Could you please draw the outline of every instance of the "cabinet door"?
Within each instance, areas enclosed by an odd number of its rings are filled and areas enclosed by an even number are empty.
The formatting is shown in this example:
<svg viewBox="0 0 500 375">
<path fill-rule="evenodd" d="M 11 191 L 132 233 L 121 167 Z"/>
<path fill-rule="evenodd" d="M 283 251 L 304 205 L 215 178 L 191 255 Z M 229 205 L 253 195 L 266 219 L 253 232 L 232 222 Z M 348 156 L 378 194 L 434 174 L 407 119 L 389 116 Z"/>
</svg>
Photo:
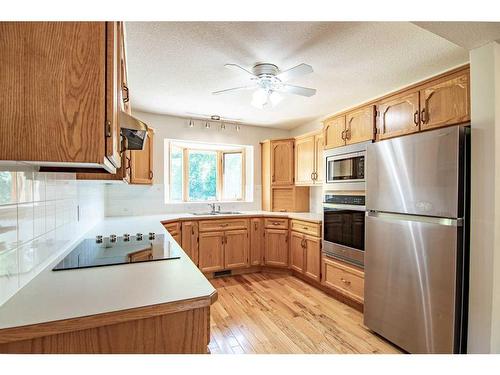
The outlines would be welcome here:
<svg viewBox="0 0 500 375">
<path fill-rule="evenodd" d="M 414 91 L 401 94 L 381 101 L 377 106 L 377 136 L 380 140 L 412 133 L 420 131 L 419 110 L 419 91 Z"/>
<path fill-rule="evenodd" d="M 324 133 L 322 132 L 314 136 L 315 150 L 315 176 L 314 182 L 317 184 L 322 184 L 324 180 L 324 171 L 326 167 L 324 164 L 323 153 L 325 147 L 324 138 Z"/>
<path fill-rule="evenodd" d="M 319 237 L 306 236 L 304 241 L 305 243 L 305 264 L 304 271 L 305 275 L 317 281 L 320 281 L 321 263 L 321 241 Z"/>
<path fill-rule="evenodd" d="M 280 140 L 271 142 L 271 171 L 272 185 L 293 185 L 294 181 L 294 153 L 293 149 L 294 144 L 294 140 Z"/>
<path fill-rule="evenodd" d="M 149 128 L 147 138 L 143 150 L 131 151 L 131 184 L 153 184 L 153 152 L 154 132 Z"/>
<path fill-rule="evenodd" d="M 248 252 L 249 238 L 247 230 L 236 230 L 232 231 L 228 231 L 224 233 L 224 263 L 225 269 L 231 269 L 245 267 L 249 266 L 249 256 Z"/>
<path fill-rule="evenodd" d="M 121 164 L 120 151 L 120 146 L 119 103 L 121 97 L 120 92 L 120 79 L 121 41 L 121 29 L 118 22 L 106 22 L 106 114 L 106 118 L 105 122 L 106 130 L 106 156 L 115 167 L 119 168 Z"/>
<path fill-rule="evenodd" d="M 120 109 L 131 116 L 132 112 L 130 101 L 130 94 L 128 84 L 125 44 L 125 30 L 123 22 L 119 22 L 118 25 L 120 38 L 119 42 L 120 52 L 120 58 L 119 62 L 120 66 L 120 83 L 119 87 L 120 97 Z"/>
<path fill-rule="evenodd" d="M 265 229 L 265 246 L 264 263 L 267 265 L 281 267 L 288 267 L 288 231 L 286 230 Z"/>
<path fill-rule="evenodd" d="M 251 218 L 250 229 L 250 265 L 259 265 L 262 263 L 263 251 L 263 218 Z"/>
<path fill-rule="evenodd" d="M 374 140 L 375 120 L 375 109 L 373 105 L 370 105 L 351 112 L 346 115 L 346 131 L 345 135 L 346 139 L 346 144 L 352 144 L 366 141 Z"/>
<path fill-rule="evenodd" d="M 303 273 L 305 264 L 304 253 L 305 239 L 304 235 L 292 231 L 290 235 L 290 268 L 299 272 Z"/>
<path fill-rule="evenodd" d="M 186 221 L 182 223 L 182 248 L 188 255 L 197 266 L 198 264 L 198 221 Z"/>
<path fill-rule="evenodd" d="M 324 139 L 325 149 L 328 149 L 343 146 L 345 145 L 344 133 L 346 129 L 346 116 L 339 116 L 327 120 L 324 124 Z"/>
<path fill-rule="evenodd" d="M 295 185 L 311 185 L 314 183 L 315 161 L 315 139 L 313 135 L 310 136 L 296 139 L 295 142 Z"/>
<path fill-rule="evenodd" d="M 224 269 L 224 232 L 208 232 L 204 233 L 199 233 L 199 269 L 203 272 L 212 272 L 222 270 Z"/>
<path fill-rule="evenodd" d="M 469 75 L 469 69 L 438 80 L 429 84 L 420 91 L 421 109 L 421 128 L 422 130 L 462 123 L 470 121 L 470 98 Z"/>
</svg>

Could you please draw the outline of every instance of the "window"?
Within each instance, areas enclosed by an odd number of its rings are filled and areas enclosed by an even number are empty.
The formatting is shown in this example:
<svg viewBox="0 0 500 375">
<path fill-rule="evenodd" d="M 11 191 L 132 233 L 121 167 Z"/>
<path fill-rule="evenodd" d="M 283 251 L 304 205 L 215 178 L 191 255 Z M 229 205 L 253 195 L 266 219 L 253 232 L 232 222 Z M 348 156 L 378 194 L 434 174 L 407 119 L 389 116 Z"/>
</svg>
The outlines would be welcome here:
<svg viewBox="0 0 500 375">
<path fill-rule="evenodd" d="M 233 201 L 244 200 L 245 178 L 245 149 L 240 147 L 219 145 L 219 146 L 190 143 L 172 142 L 170 144 L 169 201 L 189 201 L 193 202 L 200 201 Z"/>
</svg>

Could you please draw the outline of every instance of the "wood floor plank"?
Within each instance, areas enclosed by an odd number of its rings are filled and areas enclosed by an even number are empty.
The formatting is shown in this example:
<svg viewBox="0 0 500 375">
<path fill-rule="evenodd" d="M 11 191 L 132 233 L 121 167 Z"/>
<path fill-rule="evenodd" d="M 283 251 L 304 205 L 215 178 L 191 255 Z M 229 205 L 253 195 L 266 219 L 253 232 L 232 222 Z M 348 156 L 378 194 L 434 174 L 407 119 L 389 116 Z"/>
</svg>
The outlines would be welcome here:
<svg viewBox="0 0 500 375">
<path fill-rule="evenodd" d="M 218 292 L 218 300 L 211 306 L 211 341 L 209 347 L 213 354 L 229 353 L 236 354 L 251 353 L 260 354 L 273 353 L 277 354 L 294 353 L 400 353 L 398 349 L 382 338 L 374 334 L 364 326 L 361 313 L 291 275 L 266 273 L 262 272 L 212 279 L 211 281 Z"/>
</svg>

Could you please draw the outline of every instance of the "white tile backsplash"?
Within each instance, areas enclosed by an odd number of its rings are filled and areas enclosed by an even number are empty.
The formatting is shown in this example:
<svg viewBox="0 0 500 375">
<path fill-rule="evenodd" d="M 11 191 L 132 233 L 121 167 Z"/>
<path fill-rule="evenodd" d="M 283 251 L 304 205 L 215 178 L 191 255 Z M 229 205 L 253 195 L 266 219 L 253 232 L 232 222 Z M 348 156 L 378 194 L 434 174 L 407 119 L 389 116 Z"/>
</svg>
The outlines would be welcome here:
<svg viewBox="0 0 500 375">
<path fill-rule="evenodd" d="M 76 238 L 83 234 L 104 217 L 104 184 L 97 182 L 78 182 L 74 173 L 46 173 L 23 170 L 15 172 L 0 171 L 0 305 L 2 304 L 37 275 L 43 269 L 58 256 L 63 248 Z"/>
</svg>

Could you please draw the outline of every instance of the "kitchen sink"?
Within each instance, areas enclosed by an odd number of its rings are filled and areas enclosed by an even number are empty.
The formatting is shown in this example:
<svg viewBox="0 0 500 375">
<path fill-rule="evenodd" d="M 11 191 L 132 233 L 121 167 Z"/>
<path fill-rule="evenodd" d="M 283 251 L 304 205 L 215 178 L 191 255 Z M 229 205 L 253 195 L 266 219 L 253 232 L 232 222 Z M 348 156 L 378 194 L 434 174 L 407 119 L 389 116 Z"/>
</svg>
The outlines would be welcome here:
<svg viewBox="0 0 500 375">
<path fill-rule="evenodd" d="M 233 215 L 240 214 L 242 213 L 238 211 L 214 211 L 216 212 L 210 211 L 212 212 L 195 212 L 191 214 L 196 215 L 202 216 L 209 215 L 230 215 L 235 214 Z"/>
</svg>

